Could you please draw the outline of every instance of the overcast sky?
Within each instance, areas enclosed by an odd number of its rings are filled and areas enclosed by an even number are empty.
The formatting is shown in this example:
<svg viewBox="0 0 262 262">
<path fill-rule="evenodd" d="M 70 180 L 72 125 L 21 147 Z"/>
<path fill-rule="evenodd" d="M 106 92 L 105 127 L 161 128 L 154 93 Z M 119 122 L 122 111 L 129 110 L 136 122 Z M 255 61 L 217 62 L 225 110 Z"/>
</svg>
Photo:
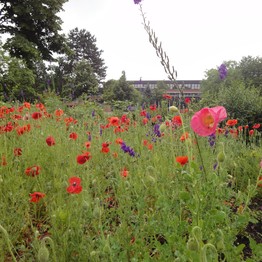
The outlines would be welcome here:
<svg viewBox="0 0 262 262">
<path fill-rule="evenodd" d="M 224 61 L 232 60 L 239 61 L 245 56 L 262 57 L 262 0 L 147 0 L 143 0 L 142 5 L 145 13 L 169 58 L 171 63 L 178 72 L 178 80 L 200 80 L 205 78 L 205 73 L 208 69 L 216 68 Z M 97 38 L 96 44 L 99 49 L 104 51 L 102 56 L 108 69 L 106 80 L 113 79 L 119 79 L 123 70 L 126 74 L 127 80 L 151 80 L 168 80 L 167 76 L 153 48 L 149 42 L 147 34 L 144 30 L 138 4 L 136 6 L 133 0 L 69 0 L 64 6 L 64 11 L 59 14 L 63 21 L 63 32 L 67 33 L 73 28 L 85 29 Z"/>
</svg>

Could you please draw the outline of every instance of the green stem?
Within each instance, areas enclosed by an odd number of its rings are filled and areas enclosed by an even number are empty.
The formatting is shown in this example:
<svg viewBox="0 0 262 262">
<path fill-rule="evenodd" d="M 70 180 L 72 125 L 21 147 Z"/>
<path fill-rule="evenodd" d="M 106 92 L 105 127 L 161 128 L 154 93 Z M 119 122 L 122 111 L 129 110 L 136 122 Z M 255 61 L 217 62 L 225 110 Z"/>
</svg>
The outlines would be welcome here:
<svg viewBox="0 0 262 262">
<path fill-rule="evenodd" d="M 205 182 L 207 182 L 207 175 L 204 163 L 201 152 L 198 141 L 198 139 L 195 132 L 194 133 L 194 134 L 196 141 L 197 146 L 200 158 L 202 166 L 203 169 Z"/>
<path fill-rule="evenodd" d="M 12 248 L 10 242 L 11 242 L 8 235 L 7 231 L 0 225 L 0 232 L 1 230 L 4 235 L 5 236 L 8 247 L 8 249 L 12 257 L 13 261 L 17 262 L 15 261 L 17 261 L 12 251 Z"/>
</svg>

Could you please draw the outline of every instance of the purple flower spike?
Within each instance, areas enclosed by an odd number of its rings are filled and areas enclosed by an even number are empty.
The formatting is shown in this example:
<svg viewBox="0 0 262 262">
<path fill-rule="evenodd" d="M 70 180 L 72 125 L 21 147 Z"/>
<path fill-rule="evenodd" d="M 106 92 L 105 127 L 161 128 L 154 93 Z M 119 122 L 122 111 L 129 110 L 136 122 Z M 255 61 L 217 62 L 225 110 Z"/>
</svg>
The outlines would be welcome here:
<svg viewBox="0 0 262 262">
<path fill-rule="evenodd" d="M 135 5 L 136 4 L 139 4 L 142 0 L 134 0 Z"/>
<path fill-rule="evenodd" d="M 227 69 L 225 64 L 221 64 L 219 68 L 218 69 L 220 79 L 223 80 L 226 78 L 227 74 Z"/>
</svg>

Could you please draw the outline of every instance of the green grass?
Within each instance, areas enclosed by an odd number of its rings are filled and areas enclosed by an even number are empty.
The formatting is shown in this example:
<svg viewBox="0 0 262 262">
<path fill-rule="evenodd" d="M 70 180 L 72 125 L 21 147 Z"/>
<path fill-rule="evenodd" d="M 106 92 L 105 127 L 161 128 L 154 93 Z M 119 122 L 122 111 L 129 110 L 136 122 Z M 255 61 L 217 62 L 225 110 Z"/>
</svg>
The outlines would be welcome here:
<svg viewBox="0 0 262 262">
<path fill-rule="evenodd" d="M 10 132 L 0 132 L 0 156 L 6 159 L 7 165 L 0 165 L 0 224 L 3 228 L 0 234 L 0 261 L 11 261 L 11 252 L 17 261 L 44 261 L 49 251 L 49 261 L 219 261 L 244 261 L 258 261 L 261 244 L 254 242 L 245 230 L 249 222 L 256 223 L 260 214 L 248 207 L 254 197 L 261 197 L 261 188 L 257 184 L 257 180 L 261 173 L 259 163 L 262 157 L 261 140 L 259 145 L 252 143 L 247 145 L 239 138 L 217 134 L 215 146 L 210 147 L 208 138 L 195 136 L 188 125 L 193 113 L 182 114 L 184 126 L 175 128 L 166 128 L 160 137 L 154 136 L 154 124 L 151 119 L 146 125 L 142 124 L 143 117 L 138 112 L 126 113 L 130 121 L 124 132 L 114 133 L 113 125 L 100 131 L 100 125 L 107 125 L 109 116 L 117 116 L 121 119 L 121 114 L 113 115 L 104 114 L 102 109 L 93 103 L 87 103 L 71 109 L 64 108 L 65 114 L 58 120 L 54 113 L 54 104 L 46 108 L 50 116 L 35 120 L 13 120 L 11 115 L 18 114 L 25 115 L 28 110 L 29 114 L 40 110 L 33 105 L 22 112 L 2 113 L 0 127 L 4 126 L 10 121 L 15 125 L 31 124 L 31 130 L 21 135 L 16 134 L 16 127 Z M 80 194 L 69 194 L 66 189 L 69 185 L 68 181 L 69 177 L 81 177 L 83 190 Z M 234 244 L 238 233 L 247 236 L 254 247 L 248 259 L 245 255 L 245 246 Z M 134 158 L 123 151 L 120 145 L 115 142 L 119 137 L 134 150 L 136 154 Z M 34 177 L 26 176 L 25 169 L 36 164 L 41 167 L 40 174 Z M 76 157 L 85 151 L 91 152 L 92 158 L 82 165 L 77 163 Z M 151 112 L 146 109 L 153 116 L 160 114 L 168 121 L 176 114 L 163 109 Z M 29 194 L 38 191 L 47 195 L 37 203 L 30 202 Z M 176 162 L 176 156 L 189 156 L 189 162 L 183 166 Z M 219 163 L 217 168 L 212 167 L 217 163 L 217 156 L 223 149 L 225 153 L 225 160 Z M 57 144 L 50 147 L 46 144 L 45 139 L 52 134 Z M 110 153 L 106 154 L 101 152 L 103 142 L 109 142 Z M 71 116 L 79 122 L 66 126 L 64 119 Z M 85 148 L 84 143 L 88 141 L 88 133 L 92 136 L 90 149 Z M 185 131 L 189 132 L 189 138 L 183 142 L 179 140 Z M 22 156 L 14 156 L 13 149 L 22 148 Z M 150 151 L 143 143 L 145 139 L 154 145 Z M 76 132 L 79 137 L 75 140 L 69 139 L 70 132 Z M 128 177 L 122 177 L 121 173 L 124 167 L 128 170 Z M 96 113 L 92 118 L 93 109 Z"/>
</svg>

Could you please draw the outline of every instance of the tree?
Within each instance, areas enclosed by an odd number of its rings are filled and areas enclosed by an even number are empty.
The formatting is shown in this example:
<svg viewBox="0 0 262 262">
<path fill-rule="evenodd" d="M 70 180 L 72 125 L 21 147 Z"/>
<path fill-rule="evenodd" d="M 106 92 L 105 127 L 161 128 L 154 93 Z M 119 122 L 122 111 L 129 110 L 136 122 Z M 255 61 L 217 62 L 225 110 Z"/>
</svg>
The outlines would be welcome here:
<svg viewBox="0 0 262 262">
<path fill-rule="evenodd" d="M 218 69 L 211 69 L 207 71 L 205 80 L 203 80 L 201 84 L 202 98 L 200 102 L 200 106 L 209 106 L 224 105 L 227 110 L 229 117 L 236 118 L 242 123 L 245 123 L 251 121 L 259 121 L 259 116 L 261 119 L 262 110 L 261 97 L 262 77 L 262 58 L 243 57 L 241 61 L 238 63 L 234 61 L 229 61 L 224 63 L 228 69 L 228 73 L 225 79 L 219 79 Z"/>
<path fill-rule="evenodd" d="M 69 48 L 73 51 L 68 55 L 68 63 L 72 68 L 76 62 L 80 60 L 86 60 L 91 66 L 96 76 L 98 81 L 101 82 L 106 76 L 106 66 L 104 65 L 104 61 L 101 57 L 103 51 L 98 49 L 96 42 L 96 38 L 89 32 L 84 29 L 79 30 L 77 27 L 69 32 L 67 39 L 67 44 Z"/>
<path fill-rule="evenodd" d="M 82 60 L 75 64 L 72 72 L 64 78 L 65 82 L 65 83 L 62 95 L 66 95 L 67 97 L 70 93 L 73 100 L 79 97 L 84 94 L 89 95 L 93 95 L 97 93 L 98 91 L 98 82 L 91 66 L 87 61 L 83 60 Z"/>
<path fill-rule="evenodd" d="M 262 95 L 262 58 L 258 57 L 252 58 L 254 57 L 249 56 L 247 57 L 243 57 L 238 66 L 242 77 L 245 83 L 245 85 L 246 87 L 253 86 L 259 90 L 261 95 Z"/>
<path fill-rule="evenodd" d="M 25 60 L 30 69 L 33 64 L 33 62 L 39 59 L 48 60 L 52 60 L 52 53 L 55 52 L 59 53 L 63 51 L 64 41 L 64 37 L 58 33 L 61 29 L 62 20 L 56 14 L 61 11 L 64 3 L 69 0 L 37 0 L 0 0 L 0 7 L 1 11 L 0 16 L 0 33 L 7 33 L 10 35 L 5 44 L 4 43 L 4 48 L 9 51 L 10 55 Z"/>
<path fill-rule="evenodd" d="M 119 80 L 110 80 L 105 83 L 103 93 L 103 99 L 106 101 L 128 101 L 136 103 L 141 99 L 141 95 L 139 91 L 135 90 L 135 88 L 126 81 L 126 76 L 124 70 Z"/>
</svg>

